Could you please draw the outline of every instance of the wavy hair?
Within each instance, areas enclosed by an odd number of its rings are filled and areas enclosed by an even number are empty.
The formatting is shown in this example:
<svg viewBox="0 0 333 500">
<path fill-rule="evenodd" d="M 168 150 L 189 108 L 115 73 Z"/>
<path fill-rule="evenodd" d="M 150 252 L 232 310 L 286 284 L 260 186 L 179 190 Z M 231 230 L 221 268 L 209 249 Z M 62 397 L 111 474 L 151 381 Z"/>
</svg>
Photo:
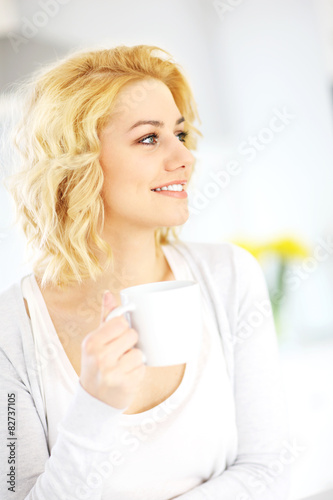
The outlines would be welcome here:
<svg viewBox="0 0 333 500">
<path fill-rule="evenodd" d="M 184 144 L 190 149 L 196 149 L 198 135 L 203 136 L 194 125 L 195 119 L 200 119 L 190 86 L 180 67 L 168 52 L 155 46 L 139 45 L 131 47 L 123 46 L 74 54 L 34 75 L 23 87 L 25 103 L 22 119 L 15 132 L 15 144 L 23 160 L 19 171 L 6 180 L 6 186 L 15 200 L 16 220 L 20 222 L 26 237 L 35 274 L 40 276 L 42 285 L 50 284 L 61 286 L 84 281 L 87 277 L 95 279 L 113 260 L 112 248 L 100 237 L 104 222 L 104 208 L 101 192 L 103 181 L 103 173 L 99 162 L 100 146 L 99 134 L 109 119 L 118 94 L 126 84 L 149 78 L 159 79 L 169 88 L 179 110 L 185 118 L 185 128 L 189 133 Z M 170 241 L 170 230 L 176 240 L 180 240 L 175 227 L 162 227 L 155 230 L 155 242 L 157 247 Z M 96 254 L 96 248 L 106 257 L 102 265 Z M 141 98 L 133 96 L 134 101 Z"/>
</svg>

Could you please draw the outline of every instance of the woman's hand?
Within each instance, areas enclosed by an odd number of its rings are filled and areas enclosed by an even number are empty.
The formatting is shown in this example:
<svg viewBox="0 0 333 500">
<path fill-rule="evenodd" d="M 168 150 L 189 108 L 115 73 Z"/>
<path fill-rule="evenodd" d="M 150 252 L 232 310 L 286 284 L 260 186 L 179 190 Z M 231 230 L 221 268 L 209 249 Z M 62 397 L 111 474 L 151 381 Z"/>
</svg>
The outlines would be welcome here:
<svg viewBox="0 0 333 500">
<path fill-rule="evenodd" d="M 132 347 L 138 342 L 138 333 L 130 327 L 124 316 L 115 317 L 105 322 L 106 317 L 117 305 L 113 295 L 109 292 L 105 292 L 102 302 L 101 322 L 98 328 L 87 335 L 81 345 L 81 367 L 80 382 L 82 387 L 90 394 L 98 399 L 115 408 L 124 408 L 130 405 L 144 376 L 146 367 L 143 363 L 143 354 L 141 350 Z"/>
</svg>

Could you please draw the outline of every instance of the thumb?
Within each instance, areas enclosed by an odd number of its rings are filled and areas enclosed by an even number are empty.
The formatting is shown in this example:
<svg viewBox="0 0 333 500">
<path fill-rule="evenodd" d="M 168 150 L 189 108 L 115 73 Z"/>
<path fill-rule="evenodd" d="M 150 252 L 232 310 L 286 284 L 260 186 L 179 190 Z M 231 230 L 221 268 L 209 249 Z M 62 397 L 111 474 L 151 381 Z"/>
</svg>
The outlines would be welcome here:
<svg viewBox="0 0 333 500">
<path fill-rule="evenodd" d="M 100 323 L 103 323 L 110 312 L 118 306 L 115 296 L 108 290 L 107 289 L 104 293 L 102 298 L 101 315 Z"/>
</svg>

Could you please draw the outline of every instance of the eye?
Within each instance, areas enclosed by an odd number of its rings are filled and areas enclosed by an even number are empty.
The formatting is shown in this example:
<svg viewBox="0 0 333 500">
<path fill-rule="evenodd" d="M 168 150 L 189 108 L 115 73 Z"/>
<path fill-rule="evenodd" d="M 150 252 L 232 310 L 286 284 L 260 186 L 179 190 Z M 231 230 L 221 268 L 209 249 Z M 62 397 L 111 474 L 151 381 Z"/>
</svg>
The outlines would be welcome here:
<svg viewBox="0 0 333 500">
<path fill-rule="evenodd" d="M 182 132 L 178 134 L 177 134 L 180 139 L 181 142 L 185 142 L 186 138 L 189 134 L 189 132 L 184 132 L 186 131 Z"/>
<path fill-rule="evenodd" d="M 138 141 L 140 143 L 147 145 L 153 145 L 156 143 L 150 142 L 144 142 L 142 141 L 147 141 L 149 139 L 153 139 L 151 138 L 158 139 L 159 137 L 159 135 L 155 133 L 151 134 Z"/>
<path fill-rule="evenodd" d="M 153 133 L 145 137 L 138 141 L 140 143 L 146 145 L 153 145 L 157 143 L 155 142 L 151 142 L 150 139 L 159 139 L 159 135 L 157 133 Z M 177 136 L 181 142 L 185 142 L 186 136 L 188 136 L 188 132 L 181 132 L 177 134 Z M 149 140 L 149 142 L 143 142 L 146 141 Z"/>
</svg>

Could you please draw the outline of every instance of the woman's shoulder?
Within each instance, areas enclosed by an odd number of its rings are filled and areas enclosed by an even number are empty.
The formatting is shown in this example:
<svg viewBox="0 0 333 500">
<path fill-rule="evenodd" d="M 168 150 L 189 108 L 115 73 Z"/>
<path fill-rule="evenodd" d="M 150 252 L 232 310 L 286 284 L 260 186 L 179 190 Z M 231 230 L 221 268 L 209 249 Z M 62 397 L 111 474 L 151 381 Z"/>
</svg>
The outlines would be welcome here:
<svg viewBox="0 0 333 500">
<path fill-rule="evenodd" d="M 22 333 L 28 326 L 23 297 L 21 289 L 21 280 L 13 283 L 0 292 L 0 348 L 6 353 L 12 352 L 11 353 L 22 348 Z"/>
<path fill-rule="evenodd" d="M 174 243 L 174 246 L 186 259 L 192 263 L 192 267 L 200 270 L 200 274 L 204 280 L 216 284 L 219 288 L 223 287 L 223 289 L 227 295 L 238 296 L 242 293 L 254 288 L 265 288 L 266 284 L 264 274 L 261 266 L 258 261 L 249 251 L 238 245 L 229 241 L 216 242 L 212 243 L 208 242 L 200 242 L 183 241 Z"/>
<path fill-rule="evenodd" d="M 0 291 L 0 309 L 1 325 L 4 326 L 9 322 L 10 322 L 17 316 L 18 300 L 20 293 L 20 287 L 18 281 L 10 285 L 6 288 Z"/>
<path fill-rule="evenodd" d="M 230 241 L 212 242 L 180 241 L 172 243 L 176 248 L 190 252 L 194 256 L 198 259 L 202 260 L 209 265 L 216 266 L 242 268 L 243 266 L 250 267 L 258 267 L 258 262 L 250 252 L 242 247 Z"/>
</svg>

